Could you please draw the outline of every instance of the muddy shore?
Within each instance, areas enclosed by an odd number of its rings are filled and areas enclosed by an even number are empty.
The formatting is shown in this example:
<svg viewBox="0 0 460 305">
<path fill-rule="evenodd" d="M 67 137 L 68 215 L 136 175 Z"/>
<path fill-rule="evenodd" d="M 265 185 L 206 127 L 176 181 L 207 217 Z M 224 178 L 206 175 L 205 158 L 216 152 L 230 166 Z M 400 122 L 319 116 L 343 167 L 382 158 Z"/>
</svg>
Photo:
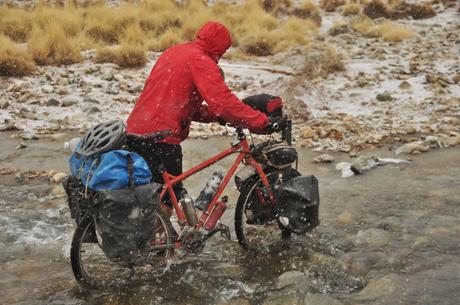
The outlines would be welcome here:
<svg viewBox="0 0 460 305">
<path fill-rule="evenodd" d="M 0 167 L 4 174 L 0 175 L 0 258 L 1 264 L 0 303 L 7 304 L 268 304 L 457 304 L 459 298 L 460 276 L 460 151 L 459 147 L 433 151 L 417 156 L 408 164 L 379 167 L 361 176 L 343 179 L 332 164 L 315 164 L 311 161 L 317 154 L 299 147 L 300 159 L 299 166 L 301 173 L 317 175 L 320 183 L 321 201 L 321 224 L 311 235 L 294 237 L 289 247 L 266 253 L 248 253 L 239 248 L 232 231 L 233 241 L 225 241 L 217 236 L 207 243 L 204 253 L 172 258 L 168 269 L 152 271 L 150 278 L 141 284 L 115 291 L 89 291 L 79 288 L 72 275 L 68 258 L 68 243 L 73 229 L 61 188 L 50 183 L 48 177 L 34 177 L 29 171 L 67 170 L 67 154 L 62 147 L 62 140 L 43 139 L 26 141 L 27 148 L 16 150 L 19 140 L 11 137 L 11 133 L 0 133 Z M 227 147 L 234 138 L 216 137 L 206 140 L 195 139 L 184 142 L 184 167 L 186 168 Z M 233 209 L 238 193 L 232 185 L 228 189 L 231 209 L 227 211 L 223 222 L 233 228 Z M 210 170 L 194 178 L 186 185 L 194 196 L 201 188 L 203 180 L 207 178 Z M 387 147 L 367 152 L 380 157 L 390 157 L 393 153 Z M 332 154 L 337 161 L 349 161 L 348 154 Z M 218 165 L 225 169 L 233 160 L 229 160 Z M 5 168 L 19 170 L 8 173 Z"/>
</svg>

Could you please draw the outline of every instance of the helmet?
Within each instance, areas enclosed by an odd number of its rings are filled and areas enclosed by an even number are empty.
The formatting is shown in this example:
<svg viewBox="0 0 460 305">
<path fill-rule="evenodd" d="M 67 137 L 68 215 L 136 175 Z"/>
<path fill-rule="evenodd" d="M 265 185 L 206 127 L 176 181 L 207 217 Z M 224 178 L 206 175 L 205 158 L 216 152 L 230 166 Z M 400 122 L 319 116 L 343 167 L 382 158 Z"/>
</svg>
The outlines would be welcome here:
<svg viewBox="0 0 460 305">
<path fill-rule="evenodd" d="M 100 124 L 96 126 L 89 130 L 83 138 L 82 143 L 76 151 L 79 154 L 83 156 L 90 156 L 95 154 L 117 149 L 124 145 L 126 137 L 125 131 L 125 127 L 124 123 L 120 120 L 116 120 L 105 123 Z"/>
</svg>

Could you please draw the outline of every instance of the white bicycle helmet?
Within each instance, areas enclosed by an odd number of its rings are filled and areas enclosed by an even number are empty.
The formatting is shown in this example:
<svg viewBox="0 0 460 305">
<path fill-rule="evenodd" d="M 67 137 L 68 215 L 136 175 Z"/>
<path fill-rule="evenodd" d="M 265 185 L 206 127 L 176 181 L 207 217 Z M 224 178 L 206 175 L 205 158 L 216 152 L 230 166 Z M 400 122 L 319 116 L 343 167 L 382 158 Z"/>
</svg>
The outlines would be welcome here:
<svg viewBox="0 0 460 305">
<path fill-rule="evenodd" d="M 83 156 L 90 156 L 96 154 L 118 149 L 124 145 L 126 139 L 125 126 L 122 120 L 117 120 L 97 125 L 89 130 L 84 136 L 82 144 L 76 152 Z"/>
</svg>

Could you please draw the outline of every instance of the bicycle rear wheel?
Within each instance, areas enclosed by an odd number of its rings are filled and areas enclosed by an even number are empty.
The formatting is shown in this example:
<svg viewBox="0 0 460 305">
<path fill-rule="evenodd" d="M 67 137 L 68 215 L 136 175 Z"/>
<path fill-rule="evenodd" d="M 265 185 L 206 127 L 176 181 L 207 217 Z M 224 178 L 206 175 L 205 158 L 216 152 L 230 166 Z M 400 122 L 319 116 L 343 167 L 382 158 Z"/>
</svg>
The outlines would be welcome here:
<svg viewBox="0 0 460 305">
<path fill-rule="evenodd" d="M 89 288 L 98 289 L 113 286 L 125 285 L 135 273 L 134 264 L 126 264 L 110 260 L 99 246 L 101 239 L 93 228 L 94 224 L 94 220 L 91 216 L 87 215 L 80 221 L 75 231 L 72 242 L 70 255 L 72 268 L 75 277 L 78 283 L 85 288 Z M 145 251 L 146 251 L 145 260 L 135 265 L 162 265 L 173 252 L 172 248 L 164 249 L 156 246 L 167 245 L 173 243 L 173 229 L 169 219 L 161 208 L 155 207 L 155 215 L 153 223 L 155 229 L 152 236 L 147 245 Z"/>
</svg>

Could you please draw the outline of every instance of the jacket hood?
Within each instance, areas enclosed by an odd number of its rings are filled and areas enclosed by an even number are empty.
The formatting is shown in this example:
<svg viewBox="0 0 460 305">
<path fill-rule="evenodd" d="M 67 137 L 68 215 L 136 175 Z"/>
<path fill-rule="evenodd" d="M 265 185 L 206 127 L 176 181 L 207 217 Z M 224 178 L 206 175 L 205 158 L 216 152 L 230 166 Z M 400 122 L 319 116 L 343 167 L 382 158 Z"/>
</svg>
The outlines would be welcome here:
<svg viewBox="0 0 460 305">
<path fill-rule="evenodd" d="M 208 22 L 200 28 L 196 36 L 196 42 L 207 52 L 211 55 L 216 62 L 220 59 L 220 58 L 226 51 L 230 47 L 232 42 L 230 34 L 227 28 L 222 24 L 215 22 Z"/>
</svg>

